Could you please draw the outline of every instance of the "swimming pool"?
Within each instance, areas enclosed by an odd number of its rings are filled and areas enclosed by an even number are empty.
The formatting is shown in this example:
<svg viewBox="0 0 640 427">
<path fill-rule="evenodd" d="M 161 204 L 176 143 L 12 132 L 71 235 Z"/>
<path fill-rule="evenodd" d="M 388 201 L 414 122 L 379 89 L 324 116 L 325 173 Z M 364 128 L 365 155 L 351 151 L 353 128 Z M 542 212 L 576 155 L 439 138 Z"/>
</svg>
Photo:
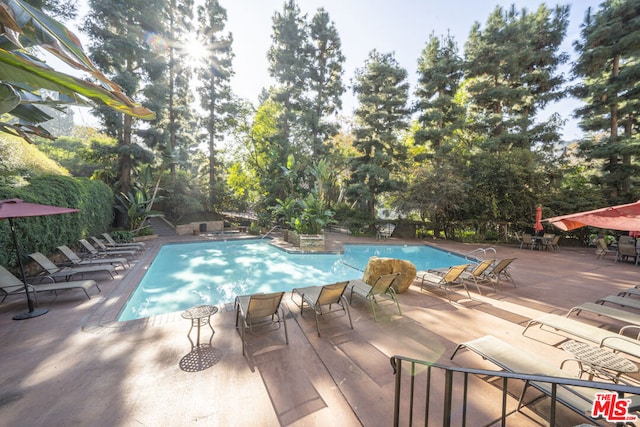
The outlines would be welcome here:
<svg viewBox="0 0 640 427">
<path fill-rule="evenodd" d="M 117 319 L 123 321 L 183 310 L 198 304 L 222 304 L 233 301 L 235 296 L 259 292 L 289 291 L 296 287 L 326 284 L 348 279 L 361 278 L 370 256 L 386 257 L 408 260 L 421 270 L 465 263 L 464 257 L 424 245 L 344 245 L 344 254 L 290 254 L 271 245 L 266 240 L 251 240 L 221 241 L 163 245 Z"/>
</svg>

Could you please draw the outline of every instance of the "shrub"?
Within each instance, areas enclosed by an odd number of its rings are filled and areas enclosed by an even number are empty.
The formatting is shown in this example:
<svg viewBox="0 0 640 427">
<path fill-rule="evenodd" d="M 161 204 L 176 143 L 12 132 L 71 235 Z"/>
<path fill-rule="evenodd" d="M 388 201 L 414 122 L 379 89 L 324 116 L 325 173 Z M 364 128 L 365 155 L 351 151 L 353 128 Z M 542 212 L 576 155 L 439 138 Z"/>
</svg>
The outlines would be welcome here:
<svg viewBox="0 0 640 427">
<path fill-rule="evenodd" d="M 75 208 L 81 212 L 71 214 L 21 218 L 15 220 L 16 233 L 21 247 L 21 253 L 26 254 L 38 251 L 47 254 L 53 253 L 56 247 L 63 244 L 75 244 L 79 238 L 105 231 L 111 223 L 113 218 L 112 202 L 113 196 L 110 189 L 103 183 L 83 178 L 74 178 L 57 175 L 43 175 L 31 179 L 28 185 L 20 187 L 0 186 L 0 199 L 20 198 L 26 202 Z M 8 221 L 0 221 L 0 264 L 11 268 L 17 263 Z"/>
</svg>

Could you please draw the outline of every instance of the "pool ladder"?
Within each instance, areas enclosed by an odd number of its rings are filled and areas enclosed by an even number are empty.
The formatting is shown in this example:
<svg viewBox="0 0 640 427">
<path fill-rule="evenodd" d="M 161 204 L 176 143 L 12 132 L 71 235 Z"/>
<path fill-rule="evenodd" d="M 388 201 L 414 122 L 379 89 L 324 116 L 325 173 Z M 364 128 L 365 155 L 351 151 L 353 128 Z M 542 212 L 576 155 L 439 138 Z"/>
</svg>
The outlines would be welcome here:
<svg viewBox="0 0 640 427">
<path fill-rule="evenodd" d="M 496 257 L 496 250 L 492 246 L 487 248 L 478 248 L 470 252 L 465 255 L 466 260 L 475 263 L 489 259 L 492 259 L 495 263 Z"/>
</svg>

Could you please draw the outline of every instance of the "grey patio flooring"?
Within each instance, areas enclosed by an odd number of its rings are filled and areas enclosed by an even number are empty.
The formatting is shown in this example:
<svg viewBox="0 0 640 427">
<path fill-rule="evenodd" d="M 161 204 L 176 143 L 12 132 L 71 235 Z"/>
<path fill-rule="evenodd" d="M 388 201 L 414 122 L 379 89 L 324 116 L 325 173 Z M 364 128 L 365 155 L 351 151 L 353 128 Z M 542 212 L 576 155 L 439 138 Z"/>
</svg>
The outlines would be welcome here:
<svg viewBox="0 0 640 427">
<path fill-rule="evenodd" d="M 102 292 L 89 299 L 74 291 L 39 296 L 41 306 L 51 309 L 47 315 L 23 321 L 14 321 L 11 316 L 26 310 L 24 296 L 12 296 L 0 305 L 0 417 L 3 425 L 22 426 L 57 425 L 126 426 L 212 425 L 309 426 L 315 425 L 372 426 L 392 425 L 394 383 L 389 356 L 400 355 L 452 365 L 496 369 L 471 352 L 463 352 L 452 361 L 448 360 L 457 344 L 489 333 L 558 364 L 568 355 L 553 345 L 563 341 L 560 336 L 536 329 L 525 337 L 520 334 L 527 320 L 545 313 L 565 314 L 570 307 L 637 285 L 639 268 L 630 263 L 614 263 L 613 255 L 597 261 L 593 248 L 562 248 L 556 253 L 532 251 L 508 245 L 496 245 L 498 258 L 518 257 L 511 270 L 518 287 L 505 284 L 499 293 L 483 287 L 483 296 L 471 291 L 471 301 L 460 291 L 451 305 L 441 293 L 421 292 L 418 285 L 398 296 L 403 312 L 402 317 L 391 307 L 382 310 L 376 323 L 368 306 L 359 300 L 352 305 L 353 331 L 343 317 L 320 322 L 322 337 L 317 337 L 312 312 L 301 317 L 287 294 L 289 346 L 281 333 L 250 337 L 247 357 L 242 356 L 233 310 L 222 310 L 211 319 L 215 332 L 211 346 L 192 351 L 186 336 L 189 324 L 176 313 L 130 322 L 113 321 L 162 242 L 206 239 L 208 236 L 156 240 L 136 264 L 115 279 L 100 281 Z M 487 392 L 475 397 L 470 412 L 476 426 L 490 424 L 497 418 L 493 410 L 497 390 L 487 383 L 480 386 Z M 509 416 L 509 425 L 546 425 L 535 411 L 544 412 L 544 399 L 541 404 Z M 486 246 L 443 241 L 403 241 L 391 238 L 388 243 L 426 243 L 461 254 Z M 376 241 L 335 234 L 327 234 L 334 244 Z M 569 411 L 561 411 L 562 425 L 576 425 L 586 421 Z M 598 325 L 617 327 L 617 323 L 585 314 L 579 319 Z M 208 339 L 208 327 L 202 333 Z"/>
</svg>

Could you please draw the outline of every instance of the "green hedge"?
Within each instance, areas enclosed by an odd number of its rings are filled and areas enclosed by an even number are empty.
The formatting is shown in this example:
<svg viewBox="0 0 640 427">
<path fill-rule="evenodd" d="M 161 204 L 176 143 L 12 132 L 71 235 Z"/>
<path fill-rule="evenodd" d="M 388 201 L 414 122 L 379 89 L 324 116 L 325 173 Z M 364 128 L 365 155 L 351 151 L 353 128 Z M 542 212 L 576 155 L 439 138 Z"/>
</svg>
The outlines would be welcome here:
<svg viewBox="0 0 640 427">
<path fill-rule="evenodd" d="M 19 187 L 0 186 L 0 199 L 18 198 L 28 202 L 80 209 L 79 213 L 37 217 L 19 218 L 14 221 L 21 252 L 25 256 L 30 253 L 38 251 L 48 255 L 54 252 L 56 247 L 63 244 L 76 245 L 79 238 L 107 231 L 113 220 L 113 193 L 105 183 L 84 178 L 74 178 L 57 175 L 45 175 L 32 178 L 27 186 Z M 10 268 L 16 265 L 17 261 L 8 221 L 2 220 L 0 224 L 0 264 Z"/>
</svg>

